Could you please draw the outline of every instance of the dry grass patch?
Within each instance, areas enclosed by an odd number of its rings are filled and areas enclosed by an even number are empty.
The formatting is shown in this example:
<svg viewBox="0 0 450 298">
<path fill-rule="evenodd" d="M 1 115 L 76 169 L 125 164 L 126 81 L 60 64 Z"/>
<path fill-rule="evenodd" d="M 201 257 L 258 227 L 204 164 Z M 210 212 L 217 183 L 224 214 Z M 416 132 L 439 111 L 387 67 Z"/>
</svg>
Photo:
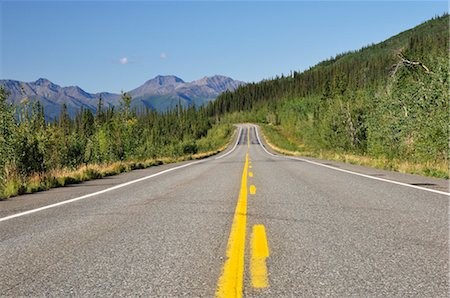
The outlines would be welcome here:
<svg viewBox="0 0 450 298">
<path fill-rule="evenodd" d="M 128 172 L 137 169 L 144 169 L 153 166 L 178 162 L 189 160 L 205 158 L 219 153 L 227 148 L 233 138 L 234 134 L 228 137 L 227 144 L 217 149 L 179 157 L 164 157 L 155 159 L 135 160 L 115 162 L 106 164 L 91 164 L 83 165 L 75 169 L 63 169 L 53 170 L 46 173 L 35 174 L 25 179 L 21 178 L 17 173 L 13 172 L 8 173 L 4 185 L 0 189 L 0 200 L 23 194 L 46 190 L 56 187 L 59 187 L 114 175 L 125 172 Z"/>
<path fill-rule="evenodd" d="M 374 157 L 349 153 L 343 153 L 323 150 L 319 151 L 314 151 L 302 144 L 298 144 L 293 138 L 285 135 L 275 128 L 269 128 L 270 132 L 267 131 L 267 127 L 262 126 L 263 136 L 266 143 L 275 151 L 285 155 L 311 157 L 328 160 L 338 161 L 358 165 L 387 170 L 396 171 L 401 173 L 416 174 L 425 176 L 449 179 L 449 165 L 448 161 L 438 161 L 421 163 L 417 163 L 396 159 L 389 159 L 385 157 Z M 294 148 L 298 150 L 291 150 Z"/>
</svg>

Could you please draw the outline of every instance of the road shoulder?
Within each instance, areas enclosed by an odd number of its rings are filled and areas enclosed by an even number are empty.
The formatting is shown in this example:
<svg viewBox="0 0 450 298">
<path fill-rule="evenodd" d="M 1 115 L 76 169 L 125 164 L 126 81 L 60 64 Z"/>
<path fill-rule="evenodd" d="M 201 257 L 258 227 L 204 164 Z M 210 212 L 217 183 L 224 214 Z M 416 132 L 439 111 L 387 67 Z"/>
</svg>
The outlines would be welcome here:
<svg viewBox="0 0 450 298">
<path fill-rule="evenodd" d="M 303 160 L 305 160 L 331 167 L 369 176 L 383 179 L 407 184 L 410 185 L 443 192 L 449 192 L 449 180 L 410 174 L 408 174 L 385 170 L 356 165 L 343 162 L 319 159 L 310 157 L 294 156 L 282 155 L 269 145 L 258 125 L 257 127 L 260 137 L 261 144 L 269 153 L 281 158 L 289 158 L 298 162 L 305 162 Z M 301 160 L 297 160 L 293 158 L 300 158 Z"/>
</svg>

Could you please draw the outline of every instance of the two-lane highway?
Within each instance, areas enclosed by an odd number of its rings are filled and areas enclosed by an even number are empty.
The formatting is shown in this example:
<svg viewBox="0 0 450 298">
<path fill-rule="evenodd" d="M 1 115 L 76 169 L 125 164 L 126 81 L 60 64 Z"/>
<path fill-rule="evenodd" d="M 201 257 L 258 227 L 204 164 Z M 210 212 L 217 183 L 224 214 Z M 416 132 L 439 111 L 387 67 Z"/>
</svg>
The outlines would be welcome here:
<svg viewBox="0 0 450 298">
<path fill-rule="evenodd" d="M 403 175 L 399 178 L 400 184 L 370 178 L 351 171 L 340 171 L 305 160 L 299 160 L 273 155 L 261 146 L 260 136 L 254 125 L 240 125 L 234 145 L 221 155 L 203 160 L 137 171 L 112 178 L 12 199 L 0 204 L 0 296 L 91 296 L 202 297 L 220 296 L 303 297 L 326 296 L 344 297 L 389 296 L 448 297 L 449 197 L 440 191 L 434 192 L 408 185 L 405 181 L 412 179 L 438 184 L 444 181 Z M 388 172 L 375 171 L 380 175 L 390 176 Z"/>
</svg>

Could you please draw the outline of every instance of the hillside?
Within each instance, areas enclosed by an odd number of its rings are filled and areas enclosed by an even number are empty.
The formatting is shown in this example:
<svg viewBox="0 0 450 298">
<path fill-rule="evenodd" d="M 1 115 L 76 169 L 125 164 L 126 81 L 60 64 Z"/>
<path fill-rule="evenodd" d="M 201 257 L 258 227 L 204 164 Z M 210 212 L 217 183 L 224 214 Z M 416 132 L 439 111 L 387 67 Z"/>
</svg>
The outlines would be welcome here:
<svg viewBox="0 0 450 298">
<path fill-rule="evenodd" d="M 234 90 L 244 83 L 224 76 L 219 76 L 205 77 L 199 80 L 191 82 L 185 82 L 181 79 L 175 76 L 158 76 L 150 80 L 146 81 L 143 85 L 128 92 L 133 97 L 132 107 L 138 109 L 143 109 L 147 108 L 158 111 L 165 111 L 174 107 L 179 104 L 186 107 L 194 105 L 199 106 L 204 104 L 214 99 L 223 92 L 227 90 Z M 14 104 L 18 105 L 25 100 L 32 103 L 38 101 L 43 105 L 47 119 L 54 119 L 59 117 L 62 105 L 66 105 L 68 113 L 72 118 L 82 108 L 96 112 L 100 96 L 105 107 L 119 106 L 121 95 L 107 92 L 95 93 L 89 93 L 77 86 L 62 87 L 46 79 L 41 78 L 33 82 L 24 82 L 13 80 L 0 80 L 0 86 L 3 86 L 10 94 L 8 100 Z"/>
<path fill-rule="evenodd" d="M 290 75 L 240 87 L 234 92 L 225 92 L 214 102 L 208 105 L 208 115 L 218 114 L 227 119 L 254 121 L 268 124 L 292 143 L 299 153 L 316 155 L 323 151 L 350 153 L 393 161 L 400 160 L 427 166 L 419 173 L 448 177 L 447 169 L 449 153 L 448 148 L 448 103 L 449 93 L 448 72 L 449 16 L 445 15 L 426 22 L 414 28 L 401 33 L 383 42 L 363 48 L 357 51 L 340 54 L 334 58 L 322 62 L 304 72 L 294 72 Z"/>
<path fill-rule="evenodd" d="M 294 71 L 290 76 L 278 76 L 274 79 L 266 80 L 241 87 L 234 92 L 228 92 L 219 97 L 215 103 L 211 104 L 209 108 L 210 112 L 216 111 L 221 114 L 251 109 L 254 105 L 282 100 L 289 98 L 316 94 L 321 95 L 328 90 L 336 86 L 339 79 L 339 87 L 348 91 L 355 90 L 359 88 L 373 88 L 387 83 L 390 78 L 395 66 L 401 61 L 398 56 L 401 52 L 408 57 L 426 60 L 447 57 L 448 51 L 448 14 L 441 17 L 428 21 L 414 28 L 401 33 L 378 44 L 370 45 L 359 50 L 340 54 L 332 59 L 325 60 L 303 72 Z"/>
</svg>

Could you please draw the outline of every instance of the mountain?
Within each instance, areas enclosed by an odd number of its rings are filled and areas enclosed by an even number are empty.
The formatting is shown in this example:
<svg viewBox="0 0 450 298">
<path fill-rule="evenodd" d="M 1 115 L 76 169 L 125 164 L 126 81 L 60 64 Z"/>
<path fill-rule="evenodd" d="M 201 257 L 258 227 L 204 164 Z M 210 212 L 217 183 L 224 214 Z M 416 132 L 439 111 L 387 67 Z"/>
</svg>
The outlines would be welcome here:
<svg viewBox="0 0 450 298">
<path fill-rule="evenodd" d="M 132 107 L 138 109 L 147 108 L 159 111 L 163 111 L 174 107 L 178 104 L 185 106 L 189 106 L 193 105 L 200 106 L 214 99 L 226 90 L 232 91 L 245 83 L 225 76 L 216 75 L 211 77 L 205 77 L 199 80 L 191 82 L 186 82 L 175 76 L 159 76 L 147 81 L 142 85 L 128 92 L 132 97 Z M 71 116 L 75 115 L 81 108 L 89 109 L 95 112 L 98 104 L 98 100 L 101 96 L 105 106 L 116 106 L 120 104 L 120 94 L 104 92 L 96 93 L 89 93 L 77 86 L 62 87 L 53 83 L 46 79 L 41 78 L 33 82 L 24 82 L 13 80 L 0 80 L 0 85 L 4 87 L 10 94 L 9 101 L 17 105 L 26 100 L 30 102 L 40 101 L 44 106 L 47 119 L 58 118 L 62 104 L 66 104 L 68 111 Z"/>
<path fill-rule="evenodd" d="M 74 115 L 81 107 L 95 110 L 97 102 L 97 98 L 95 94 L 91 94 L 86 92 L 77 86 L 61 87 L 46 79 L 41 78 L 33 82 L 28 83 L 12 80 L 0 80 L 0 85 L 4 87 L 10 94 L 8 100 L 12 103 L 16 105 L 20 104 L 27 100 L 30 102 L 40 101 L 44 106 L 47 119 L 51 119 L 58 116 L 62 105 L 66 104 L 69 114 Z"/>
<path fill-rule="evenodd" d="M 183 80 L 175 76 L 159 76 L 147 81 L 139 87 L 130 91 L 129 93 L 133 98 L 138 97 L 144 97 L 149 94 L 156 95 L 163 95 L 173 93 L 178 86 L 186 84 Z"/>
<path fill-rule="evenodd" d="M 244 84 L 243 82 L 234 80 L 228 77 L 215 75 L 217 76 L 205 77 L 199 80 L 191 82 L 185 82 L 181 79 L 175 76 L 158 76 L 146 82 L 139 87 L 128 92 L 133 98 L 132 106 L 135 107 L 143 106 L 161 111 L 169 109 L 180 103 L 184 106 L 189 106 L 193 105 L 200 106 L 214 99 L 222 93 L 228 90 L 233 91 L 239 86 Z"/>
</svg>

